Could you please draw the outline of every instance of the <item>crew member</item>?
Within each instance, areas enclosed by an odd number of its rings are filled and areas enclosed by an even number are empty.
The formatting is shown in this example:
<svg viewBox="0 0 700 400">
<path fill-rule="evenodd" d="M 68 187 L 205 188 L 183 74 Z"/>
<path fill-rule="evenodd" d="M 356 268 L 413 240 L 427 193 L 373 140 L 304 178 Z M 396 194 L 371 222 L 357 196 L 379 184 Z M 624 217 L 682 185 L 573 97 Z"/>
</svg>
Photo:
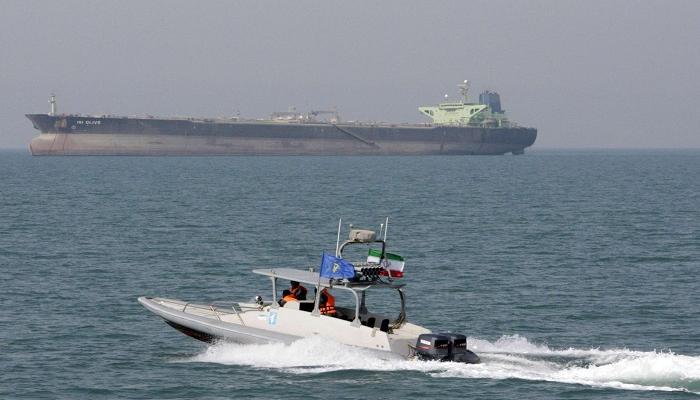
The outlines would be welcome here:
<svg viewBox="0 0 700 400">
<path fill-rule="evenodd" d="M 282 298 L 278 302 L 280 306 L 284 306 L 287 302 L 293 301 L 297 301 L 297 299 L 290 291 L 290 290 L 285 289 L 282 294 Z"/>
<path fill-rule="evenodd" d="M 290 291 L 292 295 L 294 295 L 297 300 L 301 301 L 306 300 L 307 293 L 307 289 L 303 286 L 297 281 L 290 281 L 291 286 Z"/>
<path fill-rule="evenodd" d="M 319 310 L 322 315 L 336 316 L 337 313 L 335 307 L 335 300 L 334 296 L 330 294 L 326 287 L 320 292 L 319 306 Z"/>
</svg>

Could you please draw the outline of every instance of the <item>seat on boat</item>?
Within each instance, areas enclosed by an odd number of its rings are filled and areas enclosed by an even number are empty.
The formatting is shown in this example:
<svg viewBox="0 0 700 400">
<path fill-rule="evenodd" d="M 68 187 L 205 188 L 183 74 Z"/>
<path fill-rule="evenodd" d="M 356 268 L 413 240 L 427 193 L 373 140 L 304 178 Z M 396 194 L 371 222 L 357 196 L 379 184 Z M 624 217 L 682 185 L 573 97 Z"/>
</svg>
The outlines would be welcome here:
<svg viewBox="0 0 700 400">
<path fill-rule="evenodd" d="M 361 324 L 370 328 L 375 328 L 376 322 L 376 318 L 374 317 L 370 317 L 365 320 L 361 320 Z M 388 332 L 389 330 L 390 319 L 382 319 L 379 329 L 380 330 L 384 332 Z"/>
<path fill-rule="evenodd" d="M 389 323 L 390 323 L 389 319 L 384 319 L 381 321 L 380 330 L 383 332 L 388 332 L 389 328 Z"/>
</svg>

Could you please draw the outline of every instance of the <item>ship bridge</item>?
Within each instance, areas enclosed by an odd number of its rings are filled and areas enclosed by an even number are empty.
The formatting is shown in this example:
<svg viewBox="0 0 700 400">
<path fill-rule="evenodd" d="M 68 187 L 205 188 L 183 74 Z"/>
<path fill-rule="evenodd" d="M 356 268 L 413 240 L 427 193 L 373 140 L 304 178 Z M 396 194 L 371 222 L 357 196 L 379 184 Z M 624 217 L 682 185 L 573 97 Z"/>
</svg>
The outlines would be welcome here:
<svg viewBox="0 0 700 400">
<path fill-rule="evenodd" d="M 485 92 L 480 95 L 480 102 L 476 103 L 469 103 L 468 98 L 469 82 L 466 80 L 458 86 L 463 97 L 462 101 L 454 102 L 448 101 L 449 95 L 445 95 L 445 101 L 435 106 L 423 106 L 418 108 L 420 112 L 431 119 L 434 125 L 459 126 L 502 127 L 508 127 L 512 126 L 500 106 L 500 98 L 497 93 L 488 91 Z"/>
</svg>

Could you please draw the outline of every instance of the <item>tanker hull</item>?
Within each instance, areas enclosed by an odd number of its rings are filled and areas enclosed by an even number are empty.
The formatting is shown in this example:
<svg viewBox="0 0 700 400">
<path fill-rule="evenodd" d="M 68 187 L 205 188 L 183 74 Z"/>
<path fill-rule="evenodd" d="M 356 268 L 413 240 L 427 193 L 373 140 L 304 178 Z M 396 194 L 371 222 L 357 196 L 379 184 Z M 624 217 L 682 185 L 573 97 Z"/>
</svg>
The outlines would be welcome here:
<svg viewBox="0 0 700 400">
<path fill-rule="evenodd" d="M 519 127 L 497 128 L 415 125 L 332 124 L 328 123 L 294 123 L 257 121 L 134 118 L 128 117 L 87 117 L 71 115 L 54 116 L 46 114 L 31 114 L 27 116 L 41 133 L 30 142 L 30 151 L 34 155 L 289 155 L 493 155 L 509 153 L 520 154 L 536 140 L 536 129 Z"/>
</svg>

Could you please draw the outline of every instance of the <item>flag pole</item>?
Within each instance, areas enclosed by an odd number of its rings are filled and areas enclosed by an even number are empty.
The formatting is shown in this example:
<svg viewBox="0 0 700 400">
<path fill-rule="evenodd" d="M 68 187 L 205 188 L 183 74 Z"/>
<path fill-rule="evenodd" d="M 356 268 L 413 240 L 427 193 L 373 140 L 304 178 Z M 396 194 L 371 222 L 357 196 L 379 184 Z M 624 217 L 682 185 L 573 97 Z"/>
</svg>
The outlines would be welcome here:
<svg viewBox="0 0 700 400">
<path fill-rule="evenodd" d="M 314 301 L 314 309 L 311 315 L 317 316 L 320 315 L 319 305 L 320 301 L 321 289 L 321 276 L 323 265 L 323 263 L 319 269 L 318 281 L 316 288 L 316 293 Z M 336 249 L 335 256 L 338 257 L 340 237 L 340 233 L 342 221 L 342 217 L 339 220 L 337 236 Z"/>
<path fill-rule="evenodd" d="M 342 218 L 340 218 L 339 221 L 337 235 L 337 239 L 335 256 L 337 257 L 339 256 L 339 252 L 340 236 L 341 226 L 342 222 Z"/>
</svg>

